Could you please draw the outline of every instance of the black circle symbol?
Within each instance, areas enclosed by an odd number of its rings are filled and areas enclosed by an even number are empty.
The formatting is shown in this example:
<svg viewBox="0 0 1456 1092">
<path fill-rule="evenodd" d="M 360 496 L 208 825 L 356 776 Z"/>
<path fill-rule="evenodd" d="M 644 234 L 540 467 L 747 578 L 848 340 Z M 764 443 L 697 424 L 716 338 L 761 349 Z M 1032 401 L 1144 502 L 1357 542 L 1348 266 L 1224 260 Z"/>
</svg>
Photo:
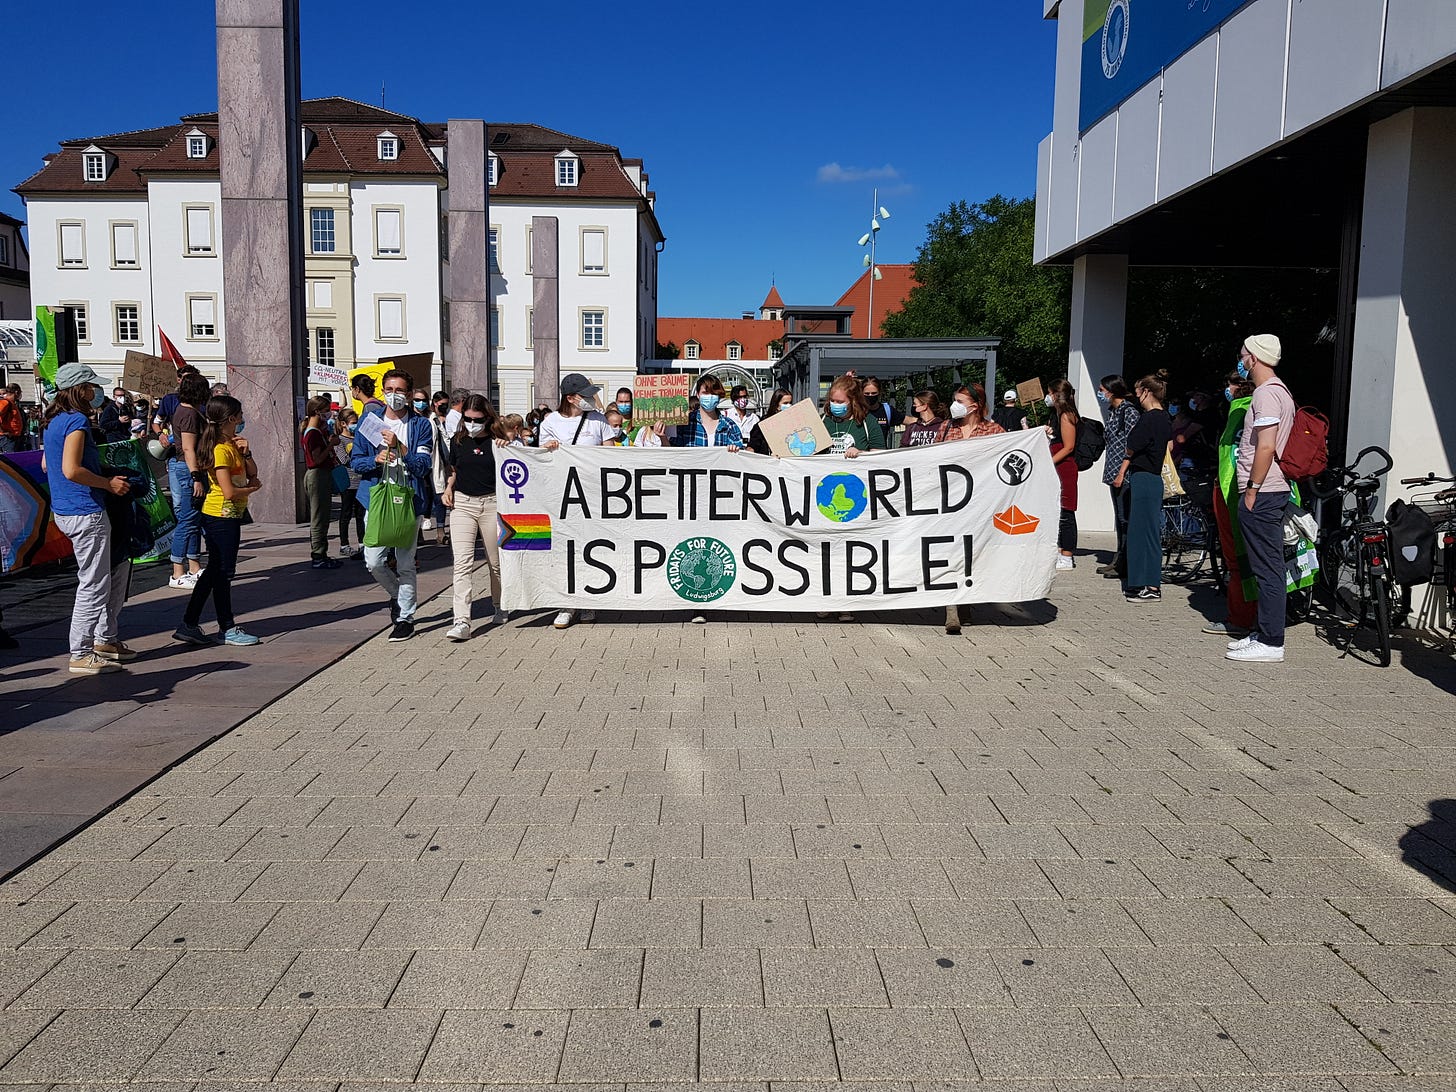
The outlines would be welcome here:
<svg viewBox="0 0 1456 1092">
<path fill-rule="evenodd" d="M 1025 482 L 1030 475 L 1032 468 L 1032 461 L 1030 455 L 1020 450 L 1007 453 L 999 462 L 997 468 L 998 477 L 1006 484 L 1012 486 L 1017 486 Z"/>
</svg>

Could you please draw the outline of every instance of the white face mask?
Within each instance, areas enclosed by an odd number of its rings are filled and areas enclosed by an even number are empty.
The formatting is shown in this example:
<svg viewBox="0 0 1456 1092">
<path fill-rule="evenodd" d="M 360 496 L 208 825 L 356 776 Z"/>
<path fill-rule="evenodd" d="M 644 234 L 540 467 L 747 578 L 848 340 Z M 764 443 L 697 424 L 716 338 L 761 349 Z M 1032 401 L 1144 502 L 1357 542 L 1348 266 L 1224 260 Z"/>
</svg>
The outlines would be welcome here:
<svg viewBox="0 0 1456 1092">
<path fill-rule="evenodd" d="M 401 411 L 406 408 L 408 401 L 408 397 L 405 393 L 397 392 L 386 392 L 382 398 L 387 407 L 397 412 Z"/>
<path fill-rule="evenodd" d="M 953 420 L 961 420 L 968 416 L 968 408 L 962 403 L 958 401 L 953 401 L 950 407 L 950 415 Z"/>
<path fill-rule="evenodd" d="M 1047 407 L 1052 407 L 1054 403 L 1053 395 L 1047 394 L 1044 399 L 1044 402 Z"/>
<path fill-rule="evenodd" d="M 464 428 L 468 435 L 475 437 L 482 435 L 486 430 L 486 426 L 484 422 L 464 421 Z"/>
</svg>

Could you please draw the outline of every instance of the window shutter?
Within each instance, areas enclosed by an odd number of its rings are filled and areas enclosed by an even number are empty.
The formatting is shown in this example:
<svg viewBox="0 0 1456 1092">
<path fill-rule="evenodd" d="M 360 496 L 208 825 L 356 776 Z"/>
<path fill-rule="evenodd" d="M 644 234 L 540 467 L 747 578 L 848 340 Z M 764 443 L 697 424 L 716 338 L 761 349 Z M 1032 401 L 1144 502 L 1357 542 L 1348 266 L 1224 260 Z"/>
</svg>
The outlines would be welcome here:
<svg viewBox="0 0 1456 1092">
<path fill-rule="evenodd" d="M 213 250 L 212 233 L 211 210 L 207 208 L 188 208 L 186 212 L 187 248 L 189 252 L 209 252 Z"/>
<path fill-rule="evenodd" d="M 315 281 L 314 292 L 314 304 L 316 309 L 332 309 L 332 281 L 326 280 Z"/>
<path fill-rule="evenodd" d="M 211 297 L 195 297 L 190 300 L 191 316 L 191 322 L 194 327 L 215 325 L 215 311 L 214 302 Z"/>
<path fill-rule="evenodd" d="M 137 228 L 130 224 L 119 224 L 113 226 L 114 261 L 118 265 L 138 265 L 137 250 Z"/>
<path fill-rule="evenodd" d="M 403 337 L 403 301 L 399 299 L 381 299 L 378 304 L 379 312 L 379 335 L 381 339 L 399 339 Z"/>
<path fill-rule="evenodd" d="M 60 232 L 61 242 L 61 255 L 63 263 L 81 263 L 84 258 L 82 225 L 73 223 L 61 224 Z"/>
<path fill-rule="evenodd" d="M 606 262 L 605 247 L 605 232 L 598 230 L 588 230 L 583 233 L 583 267 L 585 271 L 604 271 Z"/>
<path fill-rule="evenodd" d="M 379 210 L 377 214 L 378 248 L 379 253 L 401 253 L 401 213 L 397 210 Z"/>
</svg>

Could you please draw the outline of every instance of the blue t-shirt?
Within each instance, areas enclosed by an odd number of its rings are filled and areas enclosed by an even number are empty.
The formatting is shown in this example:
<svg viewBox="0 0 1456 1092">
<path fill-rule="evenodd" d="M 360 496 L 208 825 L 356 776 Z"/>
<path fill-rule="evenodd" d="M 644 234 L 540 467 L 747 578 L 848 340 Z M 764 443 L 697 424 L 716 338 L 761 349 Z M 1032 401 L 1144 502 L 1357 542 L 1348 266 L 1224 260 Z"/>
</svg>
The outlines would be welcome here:
<svg viewBox="0 0 1456 1092">
<path fill-rule="evenodd" d="M 55 514 L 68 516 L 94 514 L 104 512 L 100 491 L 74 482 L 65 477 L 63 470 L 63 452 L 67 436 L 79 430 L 84 434 L 84 448 L 82 466 L 99 476 L 101 472 L 98 448 L 91 436 L 87 417 L 77 412 L 60 413 L 45 427 L 43 441 L 52 509 Z"/>
</svg>

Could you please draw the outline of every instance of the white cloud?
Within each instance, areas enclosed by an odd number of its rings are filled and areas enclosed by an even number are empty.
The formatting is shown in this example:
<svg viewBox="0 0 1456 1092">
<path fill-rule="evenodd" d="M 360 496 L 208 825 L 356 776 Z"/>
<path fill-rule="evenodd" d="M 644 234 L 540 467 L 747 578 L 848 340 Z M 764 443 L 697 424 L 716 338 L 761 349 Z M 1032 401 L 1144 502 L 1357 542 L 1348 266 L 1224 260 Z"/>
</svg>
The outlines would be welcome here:
<svg viewBox="0 0 1456 1092">
<path fill-rule="evenodd" d="M 884 181 L 900 179 L 901 173 L 890 164 L 874 168 L 844 167 L 836 161 L 819 167 L 816 180 L 821 183 L 850 183 L 868 181 Z"/>
</svg>

